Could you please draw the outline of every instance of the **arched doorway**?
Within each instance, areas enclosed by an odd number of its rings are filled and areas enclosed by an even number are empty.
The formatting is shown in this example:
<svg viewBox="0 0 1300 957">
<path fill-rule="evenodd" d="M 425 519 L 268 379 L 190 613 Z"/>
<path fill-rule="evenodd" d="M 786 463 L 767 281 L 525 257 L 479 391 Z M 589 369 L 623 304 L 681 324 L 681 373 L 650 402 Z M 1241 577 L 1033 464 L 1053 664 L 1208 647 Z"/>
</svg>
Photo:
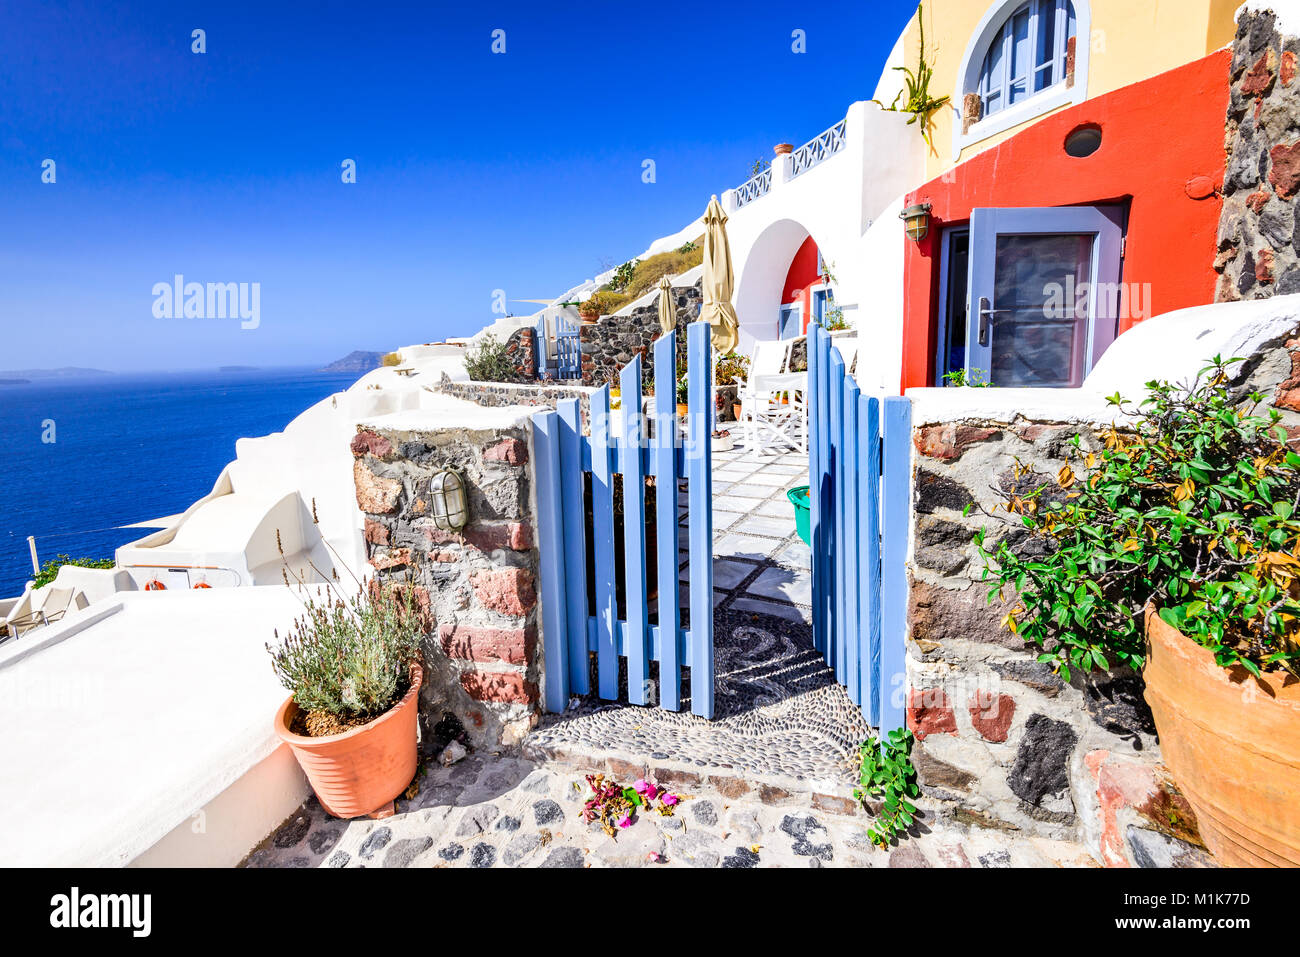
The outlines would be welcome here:
<svg viewBox="0 0 1300 957">
<path fill-rule="evenodd" d="M 810 318 L 825 308 L 830 295 L 821 275 L 822 264 L 819 245 L 806 227 L 793 219 L 781 219 L 766 226 L 746 249 L 733 250 L 737 263 L 737 283 L 734 301 L 740 323 L 740 350 L 746 350 L 756 341 L 803 334 Z"/>
</svg>

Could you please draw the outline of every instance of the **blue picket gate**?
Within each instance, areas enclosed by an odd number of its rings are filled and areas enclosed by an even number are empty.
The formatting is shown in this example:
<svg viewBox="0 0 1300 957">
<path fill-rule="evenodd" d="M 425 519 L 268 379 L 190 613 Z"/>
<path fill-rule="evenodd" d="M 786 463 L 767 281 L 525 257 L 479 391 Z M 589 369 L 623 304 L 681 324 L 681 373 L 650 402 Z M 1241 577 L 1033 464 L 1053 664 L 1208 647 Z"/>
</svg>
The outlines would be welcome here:
<svg viewBox="0 0 1300 957">
<path fill-rule="evenodd" d="M 808 360 L 809 443 L 814 643 L 870 724 L 885 733 L 903 726 L 905 686 L 906 564 L 910 519 L 911 453 L 911 403 L 904 397 L 879 398 L 862 394 L 830 335 L 818 325 L 809 329 Z"/>
<path fill-rule="evenodd" d="M 548 712 L 564 711 L 572 694 L 591 694 L 591 653 L 596 653 L 596 694 L 607 701 L 619 698 L 620 659 L 626 659 L 628 702 L 681 710 L 683 667 L 690 667 L 690 710 L 707 718 L 713 715 L 713 630 L 712 577 L 710 325 L 696 322 L 688 330 L 688 410 L 685 442 L 676 409 L 676 337 L 672 332 L 654 342 L 655 381 L 652 435 L 642 412 L 642 368 L 639 356 L 620 371 L 621 417 L 612 418 L 610 389 L 603 386 L 590 397 L 590 435 L 583 435 L 577 399 L 562 400 L 556 410 L 534 414 L 544 662 L 544 701 Z M 688 480 L 689 628 L 681 627 L 678 481 Z M 648 546 L 645 478 L 655 480 L 654 543 Z M 653 567 L 658 586 L 652 621 L 647 569 Z M 620 485 L 623 505 L 622 534 L 617 539 L 616 490 Z M 658 683 L 651 684 L 650 662 L 658 662 Z"/>
<path fill-rule="evenodd" d="M 558 315 L 555 321 L 557 368 L 557 379 L 581 379 L 581 358 L 579 325 L 562 315 Z"/>
</svg>

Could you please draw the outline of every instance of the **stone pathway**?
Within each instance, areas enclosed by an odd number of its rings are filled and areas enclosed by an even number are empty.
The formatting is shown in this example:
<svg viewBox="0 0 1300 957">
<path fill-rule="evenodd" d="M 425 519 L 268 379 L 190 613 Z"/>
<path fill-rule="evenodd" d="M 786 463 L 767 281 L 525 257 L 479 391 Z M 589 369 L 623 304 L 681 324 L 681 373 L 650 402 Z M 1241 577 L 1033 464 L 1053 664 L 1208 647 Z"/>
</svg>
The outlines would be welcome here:
<svg viewBox="0 0 1300 957">
<path fill-rule="evenodd" d="M 398 799 L 398 813 L 386 819 L 341 821 L 327 816 L 313 797 L 243 862 L 250 867 L 812 867 L 929 867 L 1096 866 L 1078 845 L 1012 837 L 1003 832 L 921 824 L 913 836 L 884 851 L 872 846 L 867 837 L 868 816 L 862 811 L 846 814 L 815 807 L 779 806 L 765 802 L 755 791 L 734 799 L 707 785 L 673 789 L 686 798 L 671 817 L 640 813 L 632 826 L 609 838 L 597 825 L 582 822 L 580 815 L 587 788 L 580 774 L 515 756 L 470 756 L 447 768 L 434 764 L 420 776 L 418 793 L 410 800 Z"/>
</svg>

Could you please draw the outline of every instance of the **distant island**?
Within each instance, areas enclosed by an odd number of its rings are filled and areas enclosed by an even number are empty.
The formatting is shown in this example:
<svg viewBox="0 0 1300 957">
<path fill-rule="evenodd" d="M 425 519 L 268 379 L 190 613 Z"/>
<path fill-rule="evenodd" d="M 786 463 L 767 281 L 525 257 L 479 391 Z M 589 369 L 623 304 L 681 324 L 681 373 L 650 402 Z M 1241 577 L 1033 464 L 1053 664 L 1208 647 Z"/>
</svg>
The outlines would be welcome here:
<svg viewBox="0 0 1300 957">
<path fill-rule="evenodd" d="M 63 378 L 112 375 L 112 373 L 98 369 L 75 367 L 63 367 L 54 369 L 35 369 L 0 371 L 0 379 L 8 379 L 28 381 L 36 379 Z"/>
<path fill-rule="evenodd" d="M 381 367 L 384 353 L 365 351 L 353 351 L 345 357 L 334 362 L 318 370 L 319 372 L 336 373 L 364 373 Z"/>
<path fill-rule="evenodd" d="M 242 372 L 248 372 L 259 371 L 257 366 L 229 365 L 227 366 L 221 366 L 218 371 L 223 373 Z"/>
</svg>

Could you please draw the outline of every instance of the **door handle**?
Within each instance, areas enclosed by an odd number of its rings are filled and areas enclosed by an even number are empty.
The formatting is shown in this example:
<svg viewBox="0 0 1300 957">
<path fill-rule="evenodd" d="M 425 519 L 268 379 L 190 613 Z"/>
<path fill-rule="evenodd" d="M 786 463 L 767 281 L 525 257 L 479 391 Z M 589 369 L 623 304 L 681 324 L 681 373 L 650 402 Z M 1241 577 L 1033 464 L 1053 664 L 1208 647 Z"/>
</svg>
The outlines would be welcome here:
<svg viewBox="0 0 1300 957">
<path fill-rule="evenodd" d="M 989 318 L 1004 313 L 1010 310 L 996 310 L 991 308 L 990 300 L 986 297 L 980 297 L 979 302 L 977 337 L 979 346 L 989 346 Z"/>
</svg>

